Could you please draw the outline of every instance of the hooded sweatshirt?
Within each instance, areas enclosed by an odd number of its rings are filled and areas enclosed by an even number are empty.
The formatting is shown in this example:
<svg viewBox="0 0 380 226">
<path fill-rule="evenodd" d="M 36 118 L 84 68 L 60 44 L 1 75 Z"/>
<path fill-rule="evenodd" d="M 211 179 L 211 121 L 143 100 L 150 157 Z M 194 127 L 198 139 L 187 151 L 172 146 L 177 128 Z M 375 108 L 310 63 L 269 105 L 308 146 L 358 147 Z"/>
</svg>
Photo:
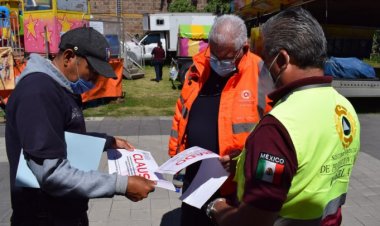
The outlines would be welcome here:
<svg viewBox="0 0 380 226">
<path fill-rule="evenodd" d="M 26 67 L 16 82 L 16 87 L 8 101 L 6 109 L 7 120 L 6 125 L 6 145 L 10 168 L 11 198 L 14 216 L 35 216 L 39 214 L 74 216 L 82 214 L 88 209 L 88 198 L 111 197 L 116 194 L 124 195 L 127 187 L 128 177 L 94 171 L 85 172 L 72 167 L 67 159 L 66 145 L 64 138 L 64 131 L 86 134 L 84 118 L 80 107 L 81 103 L 80 96 L 74 94 L 67 79 L 51 62 L 37 54 L 32 54 Z M 41 189 L 15 187 L 15 178 L 21 150 L 23 151 L 29 167 L 38 180 Z"/>
</svg>

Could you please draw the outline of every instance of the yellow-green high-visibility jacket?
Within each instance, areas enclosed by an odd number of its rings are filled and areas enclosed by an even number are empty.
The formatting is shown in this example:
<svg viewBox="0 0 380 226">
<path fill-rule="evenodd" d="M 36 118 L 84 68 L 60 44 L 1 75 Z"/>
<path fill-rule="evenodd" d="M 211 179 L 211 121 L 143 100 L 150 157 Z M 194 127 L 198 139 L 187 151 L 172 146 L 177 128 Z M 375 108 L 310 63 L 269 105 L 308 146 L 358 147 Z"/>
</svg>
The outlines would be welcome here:
<svg viewBox="0 0 380 226">
<path fill-rule="evenodd" d="M 278 101 L 274 107 L 269 113 L 281 122 L 287 130 L 295 148 L 298 166 L 297 172 L 294 176 L 286 199 L 279 213 L 280 217 L 275 225 L 292 225 L 296 223 L 304 225 L 316 225 L 327 216 L 336 213 L 339 207 L 344 204 L 350 176 L 360 147 L 360 124 L 355 111 L 349 101 L 332 88 L 330 84 L 317 84 L 300 87 Z M 241 201 L 244 192 L 244 170 L 245 150 L 240 157 L 237 168 L 236 179 L 238 183 L 238 197 Z"/>
</svg>

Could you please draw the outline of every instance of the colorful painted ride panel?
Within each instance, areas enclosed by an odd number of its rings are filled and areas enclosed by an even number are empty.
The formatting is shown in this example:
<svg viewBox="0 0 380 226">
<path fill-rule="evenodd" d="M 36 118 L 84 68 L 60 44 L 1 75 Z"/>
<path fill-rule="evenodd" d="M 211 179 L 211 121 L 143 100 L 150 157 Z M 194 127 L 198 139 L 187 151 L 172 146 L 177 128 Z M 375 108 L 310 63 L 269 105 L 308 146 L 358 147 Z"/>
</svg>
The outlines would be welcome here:
<svg viewBox="0 0 380 226">
<path fill-rule="evenodd" d="M 47 53 L 47 42 L 49 47 L 48 51 L 52 54 L 58 53 L 59 49 L 58 47 L 60 40 L 60 36 L 67 31 L 82 26 L 88 26 L 89 13 L 87 0 L 68 1 L 64 0 L 35 0 L 36 4 L 28 4 L 28 0 L 24 0 L 24 30 L 25 52 L 30 53 Z"/>
<path fill-rule="evenodd" d="M 178 37 L 179 35 L 178 50 L 178 56 L 182 57 L 186 57 L 193 56 L 199 52 L 207 48 L 208 42 L 208 35 L 211 28 L 211 26 L 207 25 L 181 25 L 179 26 L 179 30 Z"/>
</svg>

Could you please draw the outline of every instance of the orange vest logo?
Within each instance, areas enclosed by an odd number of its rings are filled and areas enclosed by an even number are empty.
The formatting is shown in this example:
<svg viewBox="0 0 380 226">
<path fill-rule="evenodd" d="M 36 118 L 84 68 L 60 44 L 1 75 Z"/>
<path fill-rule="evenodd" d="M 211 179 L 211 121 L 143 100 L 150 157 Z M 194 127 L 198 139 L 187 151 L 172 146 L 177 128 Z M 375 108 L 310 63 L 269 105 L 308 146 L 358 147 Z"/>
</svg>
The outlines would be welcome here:
<svg viewBox="0 0 380 226">
<path fill-rule="evenodd" d="M 355 125 L 355 121 L 352 115 L 348 112 L 346 108 L 340 105 L 337 105 L 335 109 L 335 116 L 336 128 L 340 139 L 344 148 L 348 148 L 351 144 L 353 140 L 353 136 L 355 135 L 356 129 Z"/>
<path fill-rule="evenodd" d="M 244 90 L 241 92 L 241 96 L 243 99 L 247 99 L 246 100 L 251 98 L 252 94 L 251 94 L 250 90 Z"/>
</svg>

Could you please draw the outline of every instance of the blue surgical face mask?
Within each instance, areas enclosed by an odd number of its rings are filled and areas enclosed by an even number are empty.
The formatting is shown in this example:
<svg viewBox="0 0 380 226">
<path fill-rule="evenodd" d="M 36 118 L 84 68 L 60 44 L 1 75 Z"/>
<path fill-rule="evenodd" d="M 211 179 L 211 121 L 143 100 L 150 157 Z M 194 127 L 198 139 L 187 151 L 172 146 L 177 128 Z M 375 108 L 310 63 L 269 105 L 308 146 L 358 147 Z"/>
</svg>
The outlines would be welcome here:
<svg viewBox="0 0 380 226">
<path fill-rule="evenodd" d="M 73 91 L 73 93 L 77 94 L 81 94 L 90 90 L 95 86 L 92 82 L 82 79 L 80 75 L 79 76 L 78 65 L 78 61 L 76 67 L 78 79 L 76 82 L 70 82 L 70 85 Z"/>
<path fill-rule="evenodd" d="M 86 81 L 80 78 L 75 82 L 71 82 L 70 85 L 72 89 L 75 94 L 81 94 L 90 90 L 93 88 L 94 88 L 94 84 L 92 82 Z"/>
</svg>

